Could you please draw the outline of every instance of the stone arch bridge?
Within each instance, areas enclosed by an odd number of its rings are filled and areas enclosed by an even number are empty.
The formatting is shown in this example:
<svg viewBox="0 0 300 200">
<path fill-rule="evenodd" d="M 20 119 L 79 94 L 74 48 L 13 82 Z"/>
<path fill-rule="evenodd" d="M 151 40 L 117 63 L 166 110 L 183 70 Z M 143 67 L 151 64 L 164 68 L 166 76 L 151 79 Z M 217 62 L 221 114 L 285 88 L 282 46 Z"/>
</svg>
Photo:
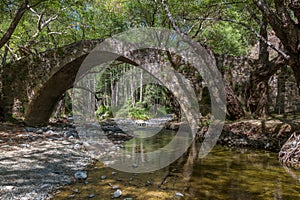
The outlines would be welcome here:
<svg viewBox="0 0 300 200">
<path fill-rule="evenodd" d="M 61 97 L 68 89 L 72 88 L 77 73 L 82 63 L 88 54 L 99 44 L 104 41 L 102 39 L 90 40 L 77 42 L 63 47 L 46 51 L 36 55 L 31 55 L 16 62 L 5 65 L 0 76 L 0 110 L 7 119 L 15 113 L 17 113 L 24 118 L 26 124 L 31 125 L 41 125 L 47 123 L 57 103 Z M 255 60 L 243 58 L 238 58 L 231 56 L 216 56 L 219 66 L 239 66 L 243 65 L 245 67 L 235 67 L 234 71 L 236 82 L 246 82 L 250 75 L 251 67 Z M 173 67 L 190 77 L 197 92 L 197 84 L 200 81 L 196 74 L 188 68 L 178 67 L 184 64 L 174 56 L 171 61 Z M 143 53 L 140 52 L 130 59 L 123 57 L 118 57 L 117 60 L 135 65 L 140 65 L 145 57 L 151 55 L 151 52 Z"/>
</svg>

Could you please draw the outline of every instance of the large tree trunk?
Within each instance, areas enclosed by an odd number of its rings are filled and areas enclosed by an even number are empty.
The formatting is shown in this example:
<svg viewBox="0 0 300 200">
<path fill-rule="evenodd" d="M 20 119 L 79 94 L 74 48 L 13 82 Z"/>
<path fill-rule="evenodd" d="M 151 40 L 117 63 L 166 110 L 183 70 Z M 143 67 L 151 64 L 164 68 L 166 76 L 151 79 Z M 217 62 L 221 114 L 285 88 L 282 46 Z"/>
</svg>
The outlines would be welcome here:
<svg viewBox="0 0 300 200">
<path fill-rule="evenodd" d="M 284 47 L 283 53 L 279 52 L 281 56 L 285 59 L 285 64 L 291 66 L 294 72 L 294 73 L 299 89 L 300 85 L 300 25 L 300 0 L 292 0 L 286 1 L 278 0 L 274 0 L 274 8 L 272 8 L 270 4 L 268 4 L 266 0 L 253 0 L 254 3 L 261 12 L 264 18 L 270 25 L 281 42 Z"/>
<path fill-rule="evenodd" d="M 225 88 L 226 92 L 226 96 L 227 110 L 227 114 L 228 118 L 232 120 L 236 120 L 241 118 L 245 116 L 245 114 L 240 102 L 234 93 L 234 92 L 230 86 L 228 85 L 227 84 Z"/>
<path fill-rule="evenodd" d="M 261 73 L 256 70 L 254 70 L 250 76 L 250 82 L 248 92 L 249 90 L 249 97 L 247 101 L 247 110 L 256 117 L 265 117 L 267 114 L 267 104 L 268 86 L 268 82 L 270 78 L 273 74 L 269 74 L 264 77 L 260 77 Z M 260 40 L 259 45 L 259 65 L 264 71 L 268 71 L 270 69 L 268 46 L 264 41 Z M 268 39 L 268 34 L 267 27 L 268 23 L 266 19 L 264 18 L 263 17 L 260 29 L 260 34 L 263 38 Z"/>
</svg>

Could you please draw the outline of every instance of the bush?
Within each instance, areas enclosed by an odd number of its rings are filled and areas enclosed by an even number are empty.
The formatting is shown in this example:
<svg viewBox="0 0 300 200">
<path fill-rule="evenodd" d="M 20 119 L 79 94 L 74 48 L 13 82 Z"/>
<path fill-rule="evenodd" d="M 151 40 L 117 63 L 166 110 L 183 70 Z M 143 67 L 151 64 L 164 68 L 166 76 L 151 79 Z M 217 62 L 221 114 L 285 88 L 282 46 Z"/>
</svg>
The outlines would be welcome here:
<svg viewBox="0 0 300 200">
<path fill-rule="evenodd" d="M 97 118 L 101 120 L 104 119 L 111 118 L 112 116 L 112 112 L 110 108 L 105 106 L 106 105 L 100 105 L 95 113 Z"/>
</svg>

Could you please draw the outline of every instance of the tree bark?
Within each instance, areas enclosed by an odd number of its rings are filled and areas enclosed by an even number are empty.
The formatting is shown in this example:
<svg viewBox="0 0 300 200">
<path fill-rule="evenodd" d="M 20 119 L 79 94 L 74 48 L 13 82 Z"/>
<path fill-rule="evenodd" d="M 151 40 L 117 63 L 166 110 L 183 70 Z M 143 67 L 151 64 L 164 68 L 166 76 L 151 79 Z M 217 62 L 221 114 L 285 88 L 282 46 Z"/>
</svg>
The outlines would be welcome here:
<svg viewBox="0 0 300 200">
<path fill-rule="evenodd" d="M 267 114 L 267 101 L 268 81 L 273 74 L 270 74 L 261 79 L 256 78 L 261 74 L 257 74 L 257 70 L 254 70 L 250 76 L 250 82 L 248 92 L 249 90 L 249 97 L 247 101 L 247 107 L 248 111 L 256 117 L 265 117 Z M 260 66 L 266 71 L 270 70 L 269 63 L 269 57 L 268 46 L 264 41 L 260 40 L 259 45 L 259 66 Z M 267 20 L 263 17 L 260 29 L 260 35 L 268 40 L 268 32 L 267 30 L 268 24 Z"/>
<path fill-rule="evenodd" d="M 228 85 L 227 84 L 225 88 L 226 92 L 226 96 L 227 108 L 227 112 L 228 118 L 232 120 L 236 120 L 241 118 L 245 116 L 245 114 L 240 102 L 234 93 L 234 92 L 230 86 Z"/>
</svg>

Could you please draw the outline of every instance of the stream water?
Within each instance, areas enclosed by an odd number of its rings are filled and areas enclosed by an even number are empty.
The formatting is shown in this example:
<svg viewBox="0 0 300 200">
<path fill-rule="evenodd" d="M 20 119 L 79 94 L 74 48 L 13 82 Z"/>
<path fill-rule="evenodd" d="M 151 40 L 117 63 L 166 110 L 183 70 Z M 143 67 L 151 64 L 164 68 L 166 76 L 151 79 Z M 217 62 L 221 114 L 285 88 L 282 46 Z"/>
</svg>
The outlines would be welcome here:
<svg viewBox="0 0 300 200">
<path fill-rule="evenodd" d="M 246 149 L 236 149 L 217 146 L 204 158 L 198 160 L 195 155 L 195 149 L 199 147 L 195 143 L 191 149 L 184 155 L 171 165 L 162 169 L 148 173 L 135 174 L 118 171 L 105 166 L 101 162 L 97 163 L 88 170 L 88 178 L 84 181 L 80 181 L 70 186 L 63 187 L 54 197 L 55 200 L 66 199 L 111 199 L 114 192 L 119 188 L 122 192 L 122 196 L 117 199 L 158 199 L 162 200 L 167 199 L 237 199 L 241 200 L 258 199 L 300 199 L 300 172 L 288 169 L 281 166 L 275 153 L 260 150 Z M 145 151 L 149 151 L 159 148 L 168 142 L 175 132 L 164 130 L 159 134 L 151 138 L 143 139 L 132 139 L 124 144 L 125 149 L 131 151 L 133 147 L 136 148 L 136 144 L 143 144 Z"/>
</svg>

